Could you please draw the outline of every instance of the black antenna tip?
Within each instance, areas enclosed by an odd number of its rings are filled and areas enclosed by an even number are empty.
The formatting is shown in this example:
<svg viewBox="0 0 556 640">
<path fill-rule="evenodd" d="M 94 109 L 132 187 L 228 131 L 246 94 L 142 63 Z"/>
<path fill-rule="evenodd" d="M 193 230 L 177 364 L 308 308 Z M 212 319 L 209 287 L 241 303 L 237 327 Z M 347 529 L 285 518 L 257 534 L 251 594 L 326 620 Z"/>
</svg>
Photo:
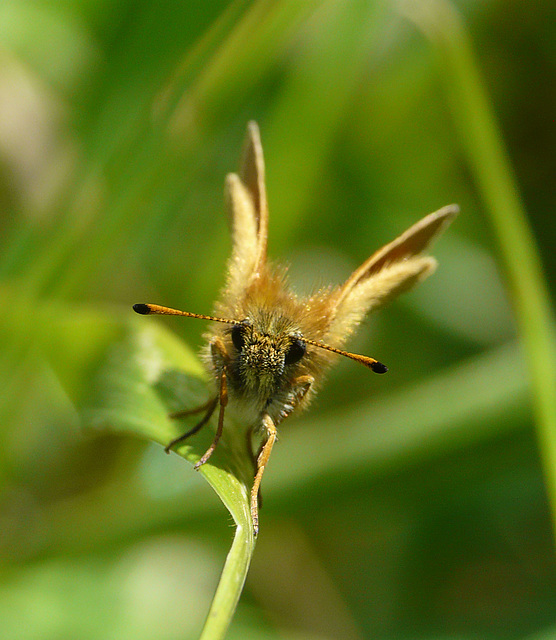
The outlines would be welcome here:
<svg viewBox="0 0 556 640">
<path fill-rule="evenodd" d="M 373 363 L 371 367 L 372 371 L 378 374 L 383 374 L 387 372 L 388 368 L 383 364 L 377 361 L 377 362 Z"/>
<path fill-rule="evenodd" d="M 150 309 L 148 305 L 143 303 L 133 304 L 133 309 L 136 313 L 144 315 L 146 315 L 150 313 Z"/>
</svg>

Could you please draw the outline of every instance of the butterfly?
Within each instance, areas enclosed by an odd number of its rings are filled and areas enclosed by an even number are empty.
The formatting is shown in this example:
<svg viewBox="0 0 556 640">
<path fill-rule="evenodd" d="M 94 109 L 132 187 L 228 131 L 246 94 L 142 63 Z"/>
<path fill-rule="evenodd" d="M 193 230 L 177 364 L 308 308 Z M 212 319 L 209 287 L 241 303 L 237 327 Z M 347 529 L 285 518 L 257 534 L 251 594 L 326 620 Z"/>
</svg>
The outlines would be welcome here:
<svg viewBox="0 0 556 640">
<path fill-rule="evenodd" d="M 224 430 L 227 416 L 240 420 L 248 427 L 250 453 L 254 463 L 254 477 L 249 500 L 254 534 L 259 532 L 259 493 L 261 481 L 277 437 L 277 427 L 285 418 L 307 406 L 321 382 L 324 373 L 338 355 L 352 359 L 376 373 L 385 373 L 388 368 L 374 358 L 345 351 L 342 347 L 367 313 L 375 310 L 429 276 L 436 268 L 436 259 L 424 254 L 430 243 L 452 222 L 459 210 L 456 205 L 449 205 L 423 218 L 391 242 L 374 253 L 339 286 L 319 290 L 308 296 L 297 296 L 289 288 L 283 267 L 271 264 L 267 259 L 268 215 L 264 159 L 258 124 L 250 121 L 240 171 L 226 176 L 226 193 L 231 222 L 233 249 L 228 264 L 226 283 L 213 315 L 196 314 L 153 304 L 136 304 L 133 308 L 139 314 L 178 315 L 210 321 L 203 357 L 214 384 L 214 390 L 209 401 L 203 405 L 178 414 L 204 414 L 196 426 L 167 444 L 167 452 L 199 431 L 218 408 L 218 423 L 212 444 L 195 465 L 196 470 L 208 461 L 216 448 Z M 261 443 L 255 455 L 252 450 L 252 437 L 260 433 Z"/>
</svg>

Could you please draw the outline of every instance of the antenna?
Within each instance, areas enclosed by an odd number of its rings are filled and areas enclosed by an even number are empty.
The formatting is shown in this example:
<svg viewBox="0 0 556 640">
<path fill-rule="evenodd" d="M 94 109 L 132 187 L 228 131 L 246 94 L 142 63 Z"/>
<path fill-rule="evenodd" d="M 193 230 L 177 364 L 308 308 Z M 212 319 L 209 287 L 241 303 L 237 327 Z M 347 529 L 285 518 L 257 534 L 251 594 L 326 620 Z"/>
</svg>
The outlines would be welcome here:
<svg viewBox="0 0 556 640">
<path fill-rule="evenodd" d="M 380 374 L 386 373 L 388 370 L 385 365 L 373 358 L 366 356 L 352 353 L 333 347 L 321 342 L 315 341 L 309 339 L 301 338 L 301 340 L 308 344 L 330 351 L 349 358 L 361 364 L 370 369 L 374 372 Z"/>
<path fill-rule="evenodd" d="M 176 315 L 236 325 L 241 323 L 236 320 L 182 311 L 154 304 L 149 304 L 139 303 L 132 306 L 135 312 L 142 315 Z M 375 359 L 367 356 L 351 353 L 331 346 L 321 342 L 315 341 L 301 337 L 300 339 L 307 344 L 318 347 L 349 358 L 357 362 L 370 369 L 375 373 L 382 374 L 388 371 L 387 367 L 383 364 Z"/>
<path fill-rule="evenodd" d="M 138 304 L 133 305 L 133 309 L 137 314 L 146 315 L 152 314 L 157 315 L 174 315 L 190 317 L 230 324 L 239 324 L 239 322 L 235 320 L 222 318 L 200 314 L 191 313 L 162 306 L 153 304 L 138 303 Z"/>
</svg>

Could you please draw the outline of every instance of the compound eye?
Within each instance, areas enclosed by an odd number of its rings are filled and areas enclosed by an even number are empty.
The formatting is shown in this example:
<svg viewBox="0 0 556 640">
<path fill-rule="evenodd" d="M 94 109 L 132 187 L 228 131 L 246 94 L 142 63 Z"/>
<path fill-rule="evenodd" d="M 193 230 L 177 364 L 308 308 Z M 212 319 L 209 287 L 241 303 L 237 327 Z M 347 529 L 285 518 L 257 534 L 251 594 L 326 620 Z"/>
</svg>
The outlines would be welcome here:
<svg viewBox="0 0 556 640">
<path fill-rule="evenodd" d="M 241 324 L 235 324 L 231 330 L 232 341 L 235 347 L 239 351 L 241 351 L 245 343 L 245 326 Z"/>
<path fill-rule="evenodd" d="M 285 365 L 293 364 L 297 362 L 305 355 L 306 351 L 306 345 L 302 340 L 298 338 L 294 338 L 288 350 L 285 355 Z"/>
</svg>

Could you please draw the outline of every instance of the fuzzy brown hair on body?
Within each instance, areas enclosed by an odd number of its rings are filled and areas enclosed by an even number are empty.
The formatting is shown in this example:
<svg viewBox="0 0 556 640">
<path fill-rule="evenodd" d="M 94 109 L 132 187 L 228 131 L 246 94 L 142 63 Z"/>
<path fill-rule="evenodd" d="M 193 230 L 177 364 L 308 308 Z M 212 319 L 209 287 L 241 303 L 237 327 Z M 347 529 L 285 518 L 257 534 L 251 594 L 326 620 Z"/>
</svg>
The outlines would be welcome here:
<svg viewBox="0 0 556 640">
<path fill-rule="evenodd" d="M 337 355 L 343 355 L 379 373 L 386 373 L 386 367 L 375 359 L 343 350 L 343 345 L 365 316 L 430 275 L 436 267 L 436 259 L 423 254 L 430 244 L 451 222 L 458 212 L 457 205 L 447 206 L 423 218 L 397 238 L 374 253 L 340 286 L 321 290 L 308 297 L 297 297 L 289 288 L 282 270 L 267 262 L 268 212 L 265 182 L 265 169 L 259 129 L 255 122 L 250 122 L 240 171 L 226 176 L 226 193 L 232 233 L 233 249 L 228 265 L 227 281 L 213 316 L 191 313 L 151 304 L 134 304 L 134 310 L 140 314 L 182 315 L 211 321 L 203 356 L 215 384 L 214 396 L 202 407 L 184 411 L 179 415 L 205 412 L 195 427 L 172 441 L 166 447 L 167 452 L 204 427 L 218 406 L 218 426 L 211 446 L 195 465 L 197 469 L 208 460 L 218 444 L 224 428 L 225 416 L 230 411 L 246 423 L 250 433 L 261 430 L 262 442 L 257 455 L 249 451 L 254 461 L 254 475 L 250 503 L 254 534 L 259 530 L 259 487 L 277 435 L 277 425 L 293 412 L 307 406 L 326 369 Z"/>
</svg>

